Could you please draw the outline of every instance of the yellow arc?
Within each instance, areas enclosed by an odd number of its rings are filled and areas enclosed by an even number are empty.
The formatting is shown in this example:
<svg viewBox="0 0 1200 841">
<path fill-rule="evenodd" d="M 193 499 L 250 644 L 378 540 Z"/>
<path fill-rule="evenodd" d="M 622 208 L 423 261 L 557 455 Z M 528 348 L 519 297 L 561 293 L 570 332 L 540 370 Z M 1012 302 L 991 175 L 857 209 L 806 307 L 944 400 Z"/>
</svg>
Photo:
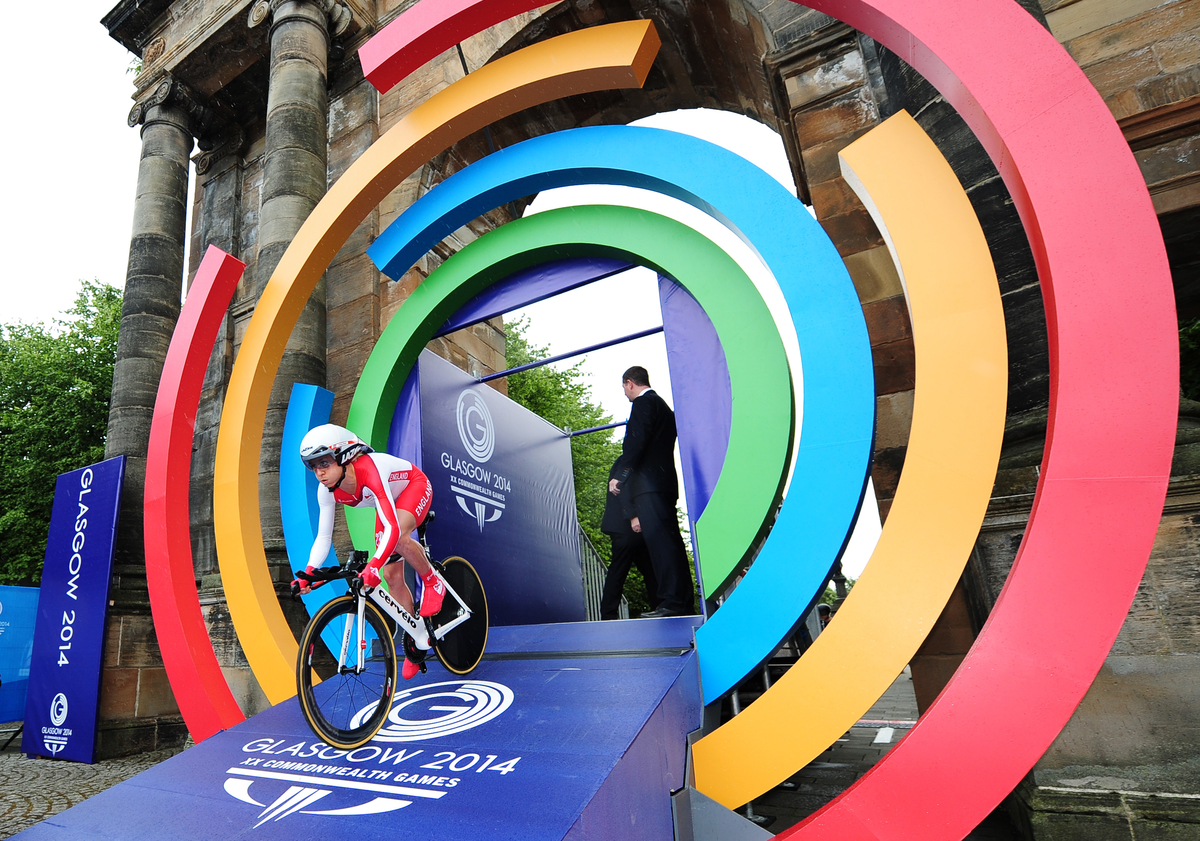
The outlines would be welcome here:
<svg viewBox="0 0 1200 841">
<path fill-rule="evenodd" d="M 259 511 L 258 468 L 269 395 L 289 337 L 304 306 L 329 263 L 368 213 L 409 174 L 452 144 L 495 121 L 529 107 L 566 96 L 609 89 L 642 87 L 661 43 L 650 21 L 632 21 L 587 29 L 550 39 L 487 64 L 419 105 L 374 144 L 336 182 L 302 226 L 266 286 L 250 322 L 231 375 L 218 436 L 214 490 L 215 534 L 222 577 L 233 623 L 252 670 L 272 705 L 295 695 L 294 666 L 298 646 L 282 613 L 266 564 Z"/>
<path fill-rule="evenodd" d="M 832 623 L 788 673 L 738 716 L 693 745 L 696 789 L 732 809 L 746 803 L 786 779 L 823 752 L 871 707 L 914 655 L 948 600 L 974 545 L 992 491 L 1004 428 L 1007 384 L 1006 336 L 997 279 L 985 238 L 966 194 L 935 145 L 907 113 L 901 112 L 845 149 L 840 154 L 843 175 L 871 213 L 899 269 L 909 305 L 916 357 L 916 388 L 908 450 L 893 504 L 871 560 Z"/>
</svg>

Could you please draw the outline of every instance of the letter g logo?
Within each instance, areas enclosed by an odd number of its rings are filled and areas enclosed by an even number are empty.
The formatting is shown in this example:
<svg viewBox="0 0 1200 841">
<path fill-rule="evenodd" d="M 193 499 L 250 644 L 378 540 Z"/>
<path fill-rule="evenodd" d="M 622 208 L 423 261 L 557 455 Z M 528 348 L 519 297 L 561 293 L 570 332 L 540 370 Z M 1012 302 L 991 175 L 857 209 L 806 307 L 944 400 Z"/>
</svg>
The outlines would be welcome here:
<svg viewBox="0 0 1200 841">
<path fill-rule="evenodd" d="M 469 455 L 476 461 L 483 463 L 488 461 L 493 453 L 495 441 L 494 425 L 486 404 L 482 396 L 474 389 L 467 389 L 462 392 L 458 398 L 456 411 L 457 423 L 460 438 Z"/>
</svg>

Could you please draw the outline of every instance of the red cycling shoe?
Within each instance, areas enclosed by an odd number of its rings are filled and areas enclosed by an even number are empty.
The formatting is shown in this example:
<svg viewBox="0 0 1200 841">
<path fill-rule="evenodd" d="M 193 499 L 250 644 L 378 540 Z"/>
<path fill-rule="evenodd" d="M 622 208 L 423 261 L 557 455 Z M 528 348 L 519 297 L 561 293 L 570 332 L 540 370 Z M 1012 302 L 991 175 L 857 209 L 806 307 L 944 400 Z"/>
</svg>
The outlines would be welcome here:
<svg viewBox="0 0 1200 841">
<path fill-rule="evenodd" d="M 446 592 L 446 588 L 444 583 L 432 568 L 428 574 L 422 577 L 423 588 L 419 612 L 419 616 L 425 618 L 434 616 L 441 610 Z"/>
<path fill-rule="evenodd" d="M 406 657 L 404 660 L 402 668 L 402 676 L 404 680 L 410 680 L 418 674 L 421 670 L 421 665 L 414 663 Z"/>
</svg>

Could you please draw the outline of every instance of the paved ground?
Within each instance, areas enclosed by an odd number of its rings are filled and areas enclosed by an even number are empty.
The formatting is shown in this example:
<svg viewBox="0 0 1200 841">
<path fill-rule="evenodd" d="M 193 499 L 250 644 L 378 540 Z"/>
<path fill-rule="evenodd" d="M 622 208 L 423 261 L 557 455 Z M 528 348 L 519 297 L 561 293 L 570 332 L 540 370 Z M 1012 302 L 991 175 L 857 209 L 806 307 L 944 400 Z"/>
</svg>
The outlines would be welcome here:
<svg viewBox="0 0 1200 841">
<path fill-rule="evenodd" d="M 163 750 L 126 758 L 103 761 L 92 765 L 46 759 L 31 759 L 20 753 L 20 736 L 7 749 L 0 753 L 0 838 L 7 838 L 46 818 L 66 809 L 176 754 L 179 750 Z M 18 724 L 1 724 L 0 733 L 13 730 Z M 7 740 L 9 735 L 5 734 L 0 737 L 0 746 Z"/>
<path fill-rule="evenodd" d="M 832 799 L 873 766 L 901 738 L 917 717 L 917 707 L 907 669 L 857 726 L 789 781 L 790 785 L 773 790 L 752 804 L 755 814 L 771 819 L 768 830 L 776 834 L 800 821 Z M 0 754 L 0 838 L 6 838 L 180 752 L 168 750 L 88 765 L 71 762 L 27 758 L 19 752 L 20 738 Z M 969 841 L 1021 841 L 1004 812 L 996 812 L 968 837 Z M 13 729 L 16 725 L 0 725 L 0 732 Z M 0 746 L 7 736 L 0 736 Z"/>
<path fill-rule="evenodd" d="M 772 822 L 764 828 L 773 833 L 779 833 L 816 811 L 839 794 L 878 762 L 906 733 L 917 717 L 917 706 L 907 666 L 891 687 L 862 720 L 819 757 L 791 778 L 785 786 L 772 790 L 751 805 L 761 825 L 764 817 Z M 969 841 L 1021 841 L 1021 836 L 1002 810 L 997 810 L 968 836 Z"/>
</svg>

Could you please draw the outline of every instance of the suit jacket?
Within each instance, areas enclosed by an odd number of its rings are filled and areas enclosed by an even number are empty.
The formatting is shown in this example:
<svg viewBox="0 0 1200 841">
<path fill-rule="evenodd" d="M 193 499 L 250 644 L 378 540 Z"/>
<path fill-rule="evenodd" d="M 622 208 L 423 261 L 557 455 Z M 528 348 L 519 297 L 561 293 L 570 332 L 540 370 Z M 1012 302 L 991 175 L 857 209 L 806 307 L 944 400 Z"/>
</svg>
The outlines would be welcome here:
<svg viewBox="0 0 1200 841">
<path fill-rule="evenodd" d="M 638 515 L 631 495 L 627 493 L 616 495 L 607 491 L 605 506 L 601 524 L 601 531 L 608 535 L 627 534 L 634 534 L 630 521 Z M 620 462 L 619 458 L 610 469 L 609 479 L 618 478 L 618 471 Z"/>
<path fill-rule="evenodd" d="M 645 493 L 660 493 L 674 500 L 678 498 L 678 482 L 674 461 L 674 449 L 676 437 L 675 414 L 661 397 L 650 388 L 633 401 L 624 439 L 622 454 L 615 467 L 623 495 L 628 492 L 633 498 Z"/>
</svg>

